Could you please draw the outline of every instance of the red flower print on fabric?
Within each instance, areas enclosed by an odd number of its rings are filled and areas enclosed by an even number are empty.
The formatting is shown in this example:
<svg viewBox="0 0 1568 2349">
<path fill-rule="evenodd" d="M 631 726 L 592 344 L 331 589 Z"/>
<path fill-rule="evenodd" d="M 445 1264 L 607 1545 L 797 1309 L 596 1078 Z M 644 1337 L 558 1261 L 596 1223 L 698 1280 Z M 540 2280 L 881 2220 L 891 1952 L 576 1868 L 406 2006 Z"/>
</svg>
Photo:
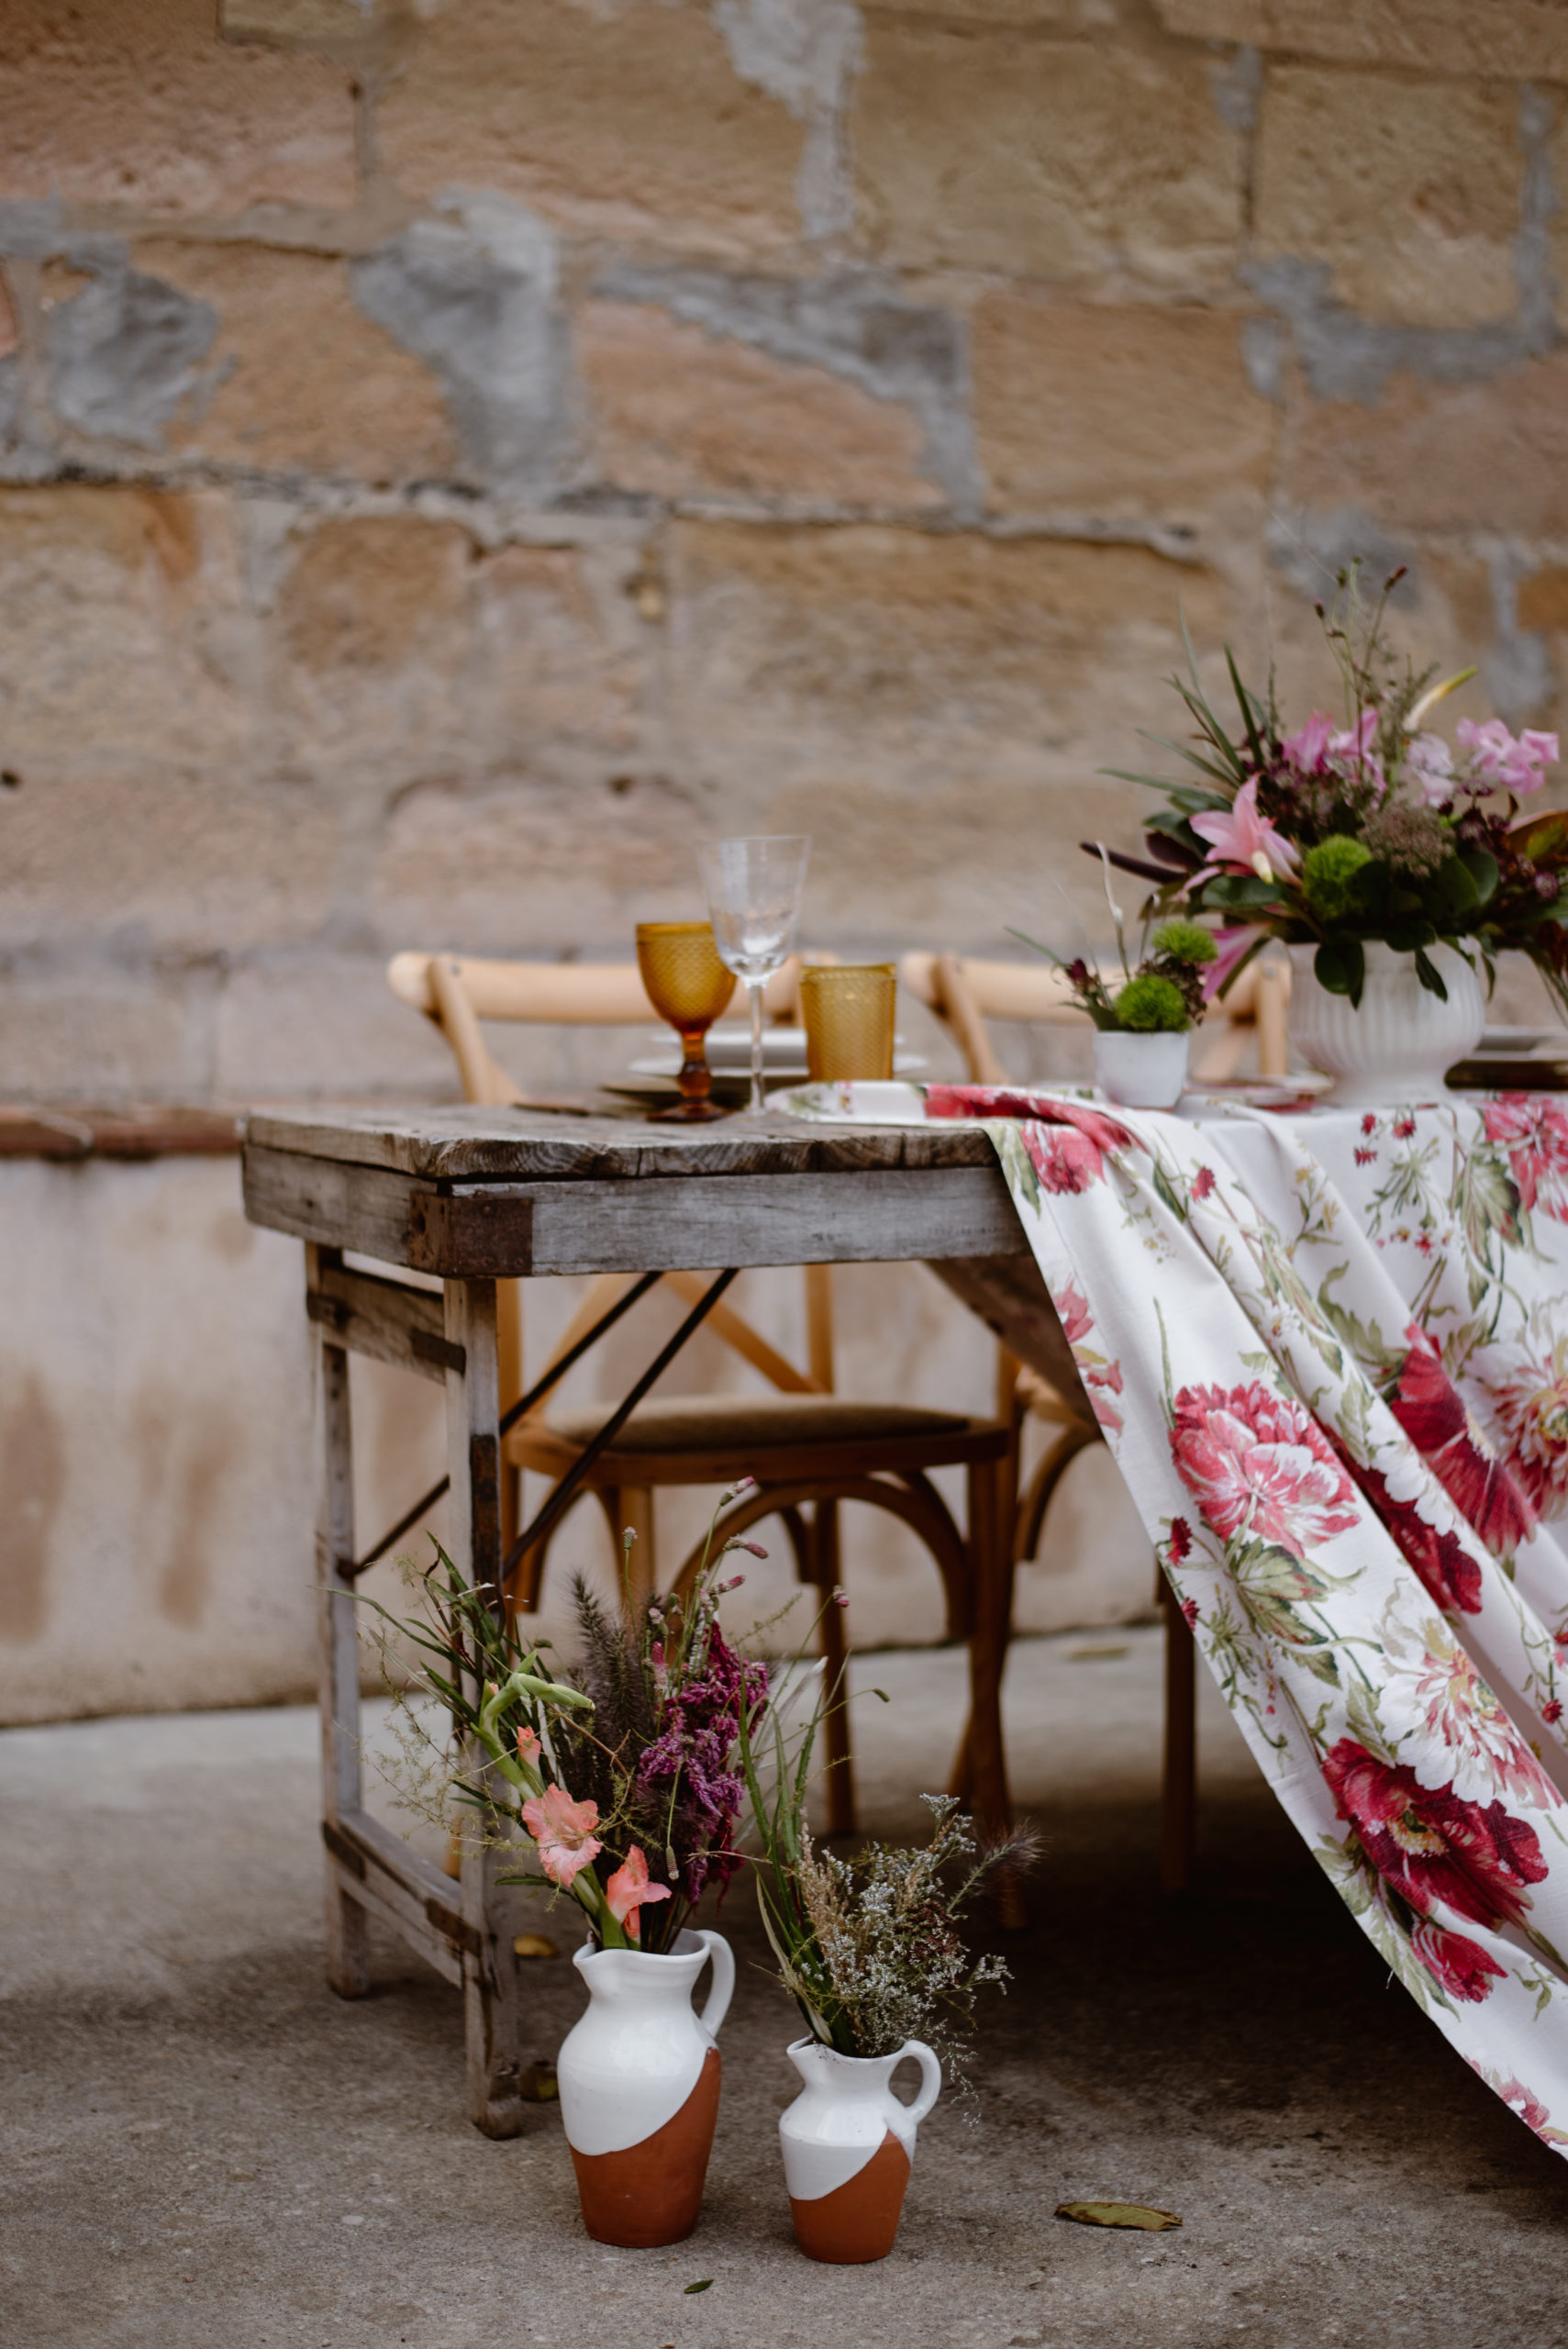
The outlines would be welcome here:
<svg viewBox="0 0 1568 2349">
<path fill-rule="evenodd" d="M 1485 1805 L 1462 1799 L 1449 1787 L 1434 1790 L 1421 1787 L 1412 1768 L 1382 1763 L 1354 1740 L 1339 1740 L 1324 1758 L 1323 1772 L 1340 1815 L 1351 1823 L 1366 1855 L 1387 1884 L 1424 1917 L 1440 1902 L 1482 1927 L 1520 1922 L 1530 1903 L 1525 1887 L 1543 1880 L 1548 1873 L 1538 1837 L 1530 1825 L 1512 1816 L 1498 1799 Z"/>
<path fill-rule="evenodd" d="M 1342 1462 L 1436 1605 L 1444 1612 L 1479 1613 L 1482 1604 L 1482 1570 L 1479 1562 L 1468 1553 L 1461 1538 L 1451 1530 L 1440 1531 L 1420 1514 L 1414 1503 L 1396 1498 L 1384 1476 L 1376 1470 L 1361 1466 L 1341 1451 Z"/>
<path fill-rule="evenodd" d="M 1462 2001 L 1478 2002 L 1489 1995 L 1494 1980 L 1504 1978 L 1506 1970 L 1473 1941 L 1420 1919 L 1410 1934 L 1415 1954 L 1444 1991 Z"/>
<path fill-rule="evenodd" d="M 1169 1553 L 1173 1564 L 1181 1564 L 1190 1553 L 1192 1542 L 1191 1528 L 1184 1517 L 1176 1516 L 1171 1522 Z"/>
<path fill-rule="evenodd" d="M 1534 1361 L 1519 1350 L 1507 1367 L 1486 1380 L 1486 1398 L 1504 1448 L 1506 1471 L 1539 1515 L 1554 1519 L 1568 1509 L 1568 1339 L 1560 1340 L 1547 1360 Z"/>
<path fill-rule="evenodd" d="M 1568 1113 L 1542 1095 L 1506 1094 L 1484 1105 L 1483 1119 L 1488 1139 L 1505 1147 L 1524 1208 L 1533 1210 L 1537 1206 L 1558 1221 L 1568 1221 Z"/>
<path fill-rule="evenodd" d="M 1107 1394 L 1121 1395 L 1123 1383 L 1119 1362 L 1089 1348 L 1086 1342 L 1095 1328 L 1086 1299 L 1075 1282 L 1071 1282 L 1052 1297 L 1097 1422 L 1108 1431 L 1120 1433 L 1124 1424 L 1121 1415 L 1106 1398 Z"/>
<path fill-rule="evenodd" d="M 1411 1323 L 1405 1333 L 1408 1347 L 1390 1404 L 1393 1414 L 1460 1511 L 1496 1556 L 1511 1553 L 1535 1525 L 1535 1510 L 1495 1456 L 1443 1369 L 1437 1346 L 1418 1324 Z"/>
<path fill-rule="evenodd" d="M 1200 1167 L 1192 1183 L 1191 1189 L 1192 1201 L 1200 1203 L 1207 1198 L 1215 1188 L 1217 1179 L 1213 1169 L 1207 1165 Z"/>
<path fill-rule="evenodd" d="M 928 1119 L 984 1117 L 1017 1119 L 1025 1122 L 1025 1145 L 1046 1189 L 1079 1192 L 1102 1176 L 1104 1155 L 1138 1145 L 1128 1128 L 1095 1108 L 1070 1101 L 997 1087 L 932 1085 L 926 1089 L 925 1108 Z"/>
<path fill-rule="evenodd" d="M 1304 1559 L 1310 1546 L 1357 1524 L 1354 1488 L 1322 1432 L 1303 1406 L 1254 1381 L 1227 1389 L 1213 1386 L 1184 1388 L 1176 1395 L 1170 1442 L 1174 1465 L 1208 1521 L 1226 1542 L 1245 1535 L 1276 1545 Z"/>
</svg>

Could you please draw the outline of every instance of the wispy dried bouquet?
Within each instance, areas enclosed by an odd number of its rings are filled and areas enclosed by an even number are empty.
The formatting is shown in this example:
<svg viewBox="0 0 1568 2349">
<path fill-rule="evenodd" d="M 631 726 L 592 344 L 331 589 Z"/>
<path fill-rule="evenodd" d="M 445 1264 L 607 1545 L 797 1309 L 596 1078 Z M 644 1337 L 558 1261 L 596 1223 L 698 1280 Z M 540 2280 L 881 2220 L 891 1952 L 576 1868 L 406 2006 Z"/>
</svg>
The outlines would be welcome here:
<svg viewBox="0 0 1568 2349">
<path fill-rule="evenodd" d="M 717 1621 L 718 1597 L 741 1578 L 718 1579 L 726 1552 L 755 1545 L 733 1542 L 702 1565 L 687 1593 L 608 1610 L 578 1578 L 573 1594 L 583 1653 L 573 1667 L 557 1669 L 492 1608 L 490 1594 L 467 1583 L 442 1550 L 421 1577 L 421 1611 L 411 1620 L 376 1610 L 418 1657 L 415 1686 L 403 1704 L 405 1761 L 423 1747 L 426 1770 L 404 1769 L 405 1799 L 437 1819 L 454 1802 L 482 1814 L 482 1830 L 509 1845 L 519 1830 L 534 1842 L 539 1867 L 501 1877 L 504 1882 L 550 1883 L 579 1901 L 600 1947 L 668 1948 L 708 1885 L 724 1887 L 740 1863 L 735 1834 L 747 1793 L 737 1753 L 741 1735 L 755 1733 L 768 1699 L 768 1670 L 738 1655 Z M 450 1741 L 429 1739 L 417 1700 L 430 1699 L 450 1719 Z M 720 1508 L 751 1482 L 725 1494 Z"/>
<path fill-rule="evenodd" d="M 1022 1868 L 1035 1857 L 1034 1838 L 1019 1833 L 979 1848 L 972 1821 L 951 1798 L 924 1796 L 933 1818 L 932 1836 L 923 1847 L 868 1842 L 851 1861 L 815 1844 L 805 1817 L 816 1725 L 809 1725 L 793 1754 L 774 1720 L 772 1789 L 761 1783 L 756 1741 L 749 1724 L 740 1742 L 762 1858 L 757 1869 L 759 1905 L 782 1979 L 817 2041 L 850 2057 L 892 2054 L 912 2037 L 934 2047 L 950 2076 L 962 2080 L 975 1996 L 986 1985 L 1005 1986 L 1009 1969 L 995 1954 L 974 1957 L 968 1944 L 963 1913 L 985 1882 L 1002 1867 Z"/>
</svg>

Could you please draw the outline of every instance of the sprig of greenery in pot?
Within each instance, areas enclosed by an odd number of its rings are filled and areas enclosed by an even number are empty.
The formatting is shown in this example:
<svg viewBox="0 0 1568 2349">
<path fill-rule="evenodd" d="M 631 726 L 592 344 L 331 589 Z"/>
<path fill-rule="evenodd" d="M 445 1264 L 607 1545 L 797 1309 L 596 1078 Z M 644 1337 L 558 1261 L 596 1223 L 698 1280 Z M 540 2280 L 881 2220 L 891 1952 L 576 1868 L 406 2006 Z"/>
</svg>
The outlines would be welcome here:
<svg viewBox="0 0 1568 2349">
<path fill-rule="evenodd" d="M 1122 984 L 1112 992 L 1099 971 L 1081 956 L 1066 961 L 1020 931 L 1011 933 L 1051 957 L 1063 972 L 1074 996 L 1099 1030 L 1118 1032 L 1181 1032 L 1192 1029 L 1203 1016 L 1205 971 L 1215 961 L 1217 951 L 1212 933 L 1200 923 L 1180 916 L 1160 923 L 1148 941 L 1149 951 L 1134 970 L 1128 968 L 1124 953 Z M 1121 939 L 1121 916 L 1113 900 L 1112 909 Z"/>
</svg>

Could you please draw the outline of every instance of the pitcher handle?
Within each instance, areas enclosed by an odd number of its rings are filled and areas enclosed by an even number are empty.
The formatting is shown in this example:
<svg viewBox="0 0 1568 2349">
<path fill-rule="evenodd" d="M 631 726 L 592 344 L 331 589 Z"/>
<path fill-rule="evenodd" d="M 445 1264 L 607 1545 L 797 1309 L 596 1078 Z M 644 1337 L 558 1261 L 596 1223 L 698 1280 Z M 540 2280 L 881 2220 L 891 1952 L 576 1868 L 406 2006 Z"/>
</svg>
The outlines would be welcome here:
<svg viewBox="0 0 1568 2349">
<path fill-rule="evenodd" d="M 712 1966 L 712 1985 L 709 1995 L 698 2017 L 701 2027 L 715 2040 L 728 2009 L 735 1984 L 735 1959 L 731 1947 L 722 1936 L 707 1929 L 699 1929 L 698 1937 L 704 1944 Z"/>
<path fill-rule="evenodd" d="M 923 2043 L 912 2040 L 906 2043 L 900 2054 L 899 2062 L 908 2059 L 916 2060 L 920 2067 L 922 2077 L 921 2088 L 913 2103 L 903 2109 L 911 2126 L 917 2126 L 928 2115 L 937 2100 L 942 2085 L 942 2075 L 940 2060 L 932 2050 Z"/>
</svg>

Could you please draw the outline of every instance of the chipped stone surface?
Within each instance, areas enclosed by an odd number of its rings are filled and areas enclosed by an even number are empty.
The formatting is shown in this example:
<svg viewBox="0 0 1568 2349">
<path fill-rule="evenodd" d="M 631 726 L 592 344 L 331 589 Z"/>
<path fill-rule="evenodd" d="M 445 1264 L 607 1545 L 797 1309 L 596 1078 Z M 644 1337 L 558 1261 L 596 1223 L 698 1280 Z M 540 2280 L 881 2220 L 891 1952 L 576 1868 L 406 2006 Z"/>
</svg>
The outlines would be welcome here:
<svg viewBox="0 0 1568 2349">
<path fill-rule="evenodd" d="M 1260 117 L 1255 208 L 1255 250 L 1262 261 L 1284 256 L 1329 263 L 1333 298 L 1366 317 L 1410 326 L 1472 326 L 1509 316 L 1517 304 L 1513 242 L 1518 228 L 1521 170 L 1517 96 L 1508 89 L 1456 83 L 1410 83 L 1393 73 L 1363 74 L 1277 66 L 1266 74 Z"/>
<path fill-rule="evenodd" d="M 806 134 L 788 104 L 738 74 L 726 38 L 704 7 L 644 0 L 605 13 L 571 0 L 462 0 L 428 19 L 420 42 L 378 108 L 378 146 L 384 168 L 409 194 L 432 198 L 455 184 L 495 190 L 533 207 L 556 228 L 740 254 L 792 241 L 799 230 L 797 180 Z"/>
<path fill-rule="evenodd" d="M 170 449 L 217 465 L 373 482 L 452 478 L 462 466 L 459 439 L 438 376 L 368 317 L 352 295 L 350 262 L 337 256 L 158 240 L 136 247 L 137 268 L 214 321 L 201 370 L 188 395 L 163 409 L 162 440 Z"/>
<path fill-rule="evenodd" d="M 1471 0 L 1336 0 L 1329 6 L 1318 0 L 1154 0 L 1161 20 L 1174 32 L 1342 61 L 1398 67 L 1409 72 L 1568 82 L 1568 25 L 1551 0 L 1490 0 L 1481 8 Z"/>
<path fill-rule="evenodd" d="M 1204 57 L 1190 51 L 1021 38 L 1005 30 L 982 35 L 879 17 L 868 29 L 866 67 L 858 83 L 852 134 L 857 164 L 857 231 L 875 255 L 912 265 L 1000 271 L 1062 282 L 1084 282 L 1106 272 L 1126 270 L 1158 285 L 1214 286 L 1239 256 L 1241 229 L 1240 141 L 1217 113 Z"/>
<path fill-rule="evenodd" d="M 217 326 L 217 311 L 150 274 L 130 268 L 115 256 L 94 273 L 84 288 L 50 311 L 46 342 L 51 408 L 61 422 L 83 435 L 156 451 L 164 444 L 166 428 L 184 403 L 216 380 L 201 364 L 211 350 Z"/>
<path fill-rule="evenodd" d="M 674 498 L 709 492 L 865 507 L 921 507 L 943 503 L 941 489 L 919 471 L 924 434 L 909 408 L 877 399 L 821 370 L 781 362 L 730 338 L 714 336 L 650 306 L 604 302 L 589 305 L 577 319 L 577 354 L 597 421 L 596 470 L 604 481 Z"/>
<path fill-rule="evenodd" d="M 0 195 L 141 209 L 184 217 L 272 203 L 344 205 L 353 202 L 356 177 L 352 98 L 347 73 L 326 60 L 230 47 L 217 40 L 211 0 L 86 0 L 64 10 L 52 0 L 6 0 L 0 59 Z"/>
<path fill-rule="evenodd" d="M 975 414 L 979 453 L 995 503 L 1036 513 L 1153 518 L 1188 528 L 1265 485 L 1276 428 L 1275 411 L 1251 389 L 1243 359 L 1243 320 L 1210 310 L 1089 307 L 996 294 L 979 304 L 973 324 Z"/>
</svg>

